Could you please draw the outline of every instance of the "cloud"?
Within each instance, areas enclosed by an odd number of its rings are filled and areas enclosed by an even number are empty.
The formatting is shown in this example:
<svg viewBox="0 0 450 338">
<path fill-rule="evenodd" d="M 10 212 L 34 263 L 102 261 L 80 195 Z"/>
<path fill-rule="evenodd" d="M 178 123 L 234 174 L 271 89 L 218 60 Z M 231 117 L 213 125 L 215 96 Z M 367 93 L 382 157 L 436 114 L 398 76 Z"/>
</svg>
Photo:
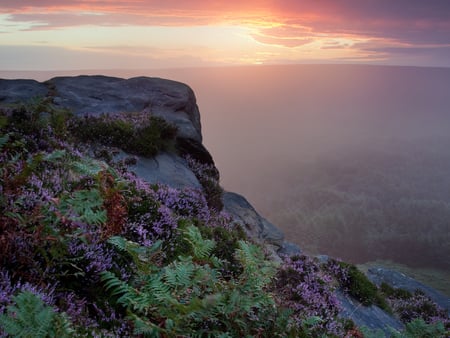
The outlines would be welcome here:
<svg viewBox="0 0 450 338">
<path fill-rule="evenodd" d="M 421 65 L 426 66 L 432 64 L 435 66 L 444 67 L 450 67 L 450 45 L 423 45 L 419 46 L 413 45 L 404 45 L 386 44 L 381 41 L 376 42 L 360 43 L 355 47 L 372 55 L 377 55 L 385 60 L 387 60 L 391 63 L 395 63 L 405 65 Z"/>
<path fill-rule="evenodd" d="M 264 44 L 270 44 L 288 47 L 296 47 L 305 45 L 313 41 L 315 36 L 311 32 L 308 28 L 300 26 L 290 26 L 283 25 L 269 28 L 260 28 L 255 32 L 250 35 L 257 41 Z"/>
<path fill-rule="evenodd" d="M 320 48 L 328 51 L 352 48 L 356 51 L 369 53 L 373 58 L 388 57 L 389 53 L 400 55 L 400 50 L 386 48 L 392 45 L 423 55 L 435 52 L 439 60 L 450 45 L 450 0 L 315 0 L 306 1 L 294 0 L 232 0 L 224 1 L 190 0 L 154 0 L 146 1 L 138 0 L 122 1 L 100 0 L 20 0 L 0 0 L 0 12 L 7 16 L 7 20 L 0 24 L 0 30 L 12 31 L 6 24 L 16 24 L 16 30 L 50 30 L 68 27 L 92 25 L 97 26 L 171 26 L 182 27 L 191 26 L 236 25 L 248 27 L 250 37 L 262 44 L 293 49 L 306 47 L 314 41 L 321 41 Z M 376 43 L 377 48 L 367 49 L 360 41 Z"/>
<path fill-rule="evenodd" d="M 342 0 L 338 1 L 330 0 L 300 1 L 296 0 L 260 1 L 255 0 L 251 1 L 231 0 L 225 1 L 185 0 L 145 1 L 114 1 L 70 0 L 66 1 L 52 0 L 0 1 L 0 12 L 11 15 L 11 21 L 22 21 L 39 22 L 49 27 L 57 27 L 88 24 L 107 25 L 196 25 L 215 24 L 219 22 L 242 22 L 247 20 L 274 21 L 284 25 L 284 29 L 288 36 L 292 36 L 288 29 L 295 31 L 300 26 L 307 27 L 317 33 L 350 34 L 365 35 L 419 42 L 449 42 L 450 20 L 450 1 L 446 0 Z"/>
<path fill-rule="evenodd" d="M 213 63 L 183 51 L 177 50 L 172 52 L 165 50 L 151 49 L 132 50 L 122 46 L 111 46 L 103 48 L 93 47 L 88 47 L 81 49 L 73 49 L 50 46 L 26 46 L 0 45 L 0 55 L 2 55 L 2 70 L 59 70 L 94 69 L 146 69 L 161 68 L 184 67 L 221 65 L 218 63 Z"/>
<path fill-rule="evenodd" d="M 282 0 L 275 2 L 274 11 L 282 20 L 287 35 L 291 36 L 289 30 L 295 32 L 298 26 L 308 27 L 315 35 L 352 36 L 394 40 L 405 43 L 423 44 L 427 43 L 444 44 L 450 44 L 450 1 L 446 0 L 366 0 L 362 1 L 354 0 L 323 0 L 309 1 Z"/>
</svg>

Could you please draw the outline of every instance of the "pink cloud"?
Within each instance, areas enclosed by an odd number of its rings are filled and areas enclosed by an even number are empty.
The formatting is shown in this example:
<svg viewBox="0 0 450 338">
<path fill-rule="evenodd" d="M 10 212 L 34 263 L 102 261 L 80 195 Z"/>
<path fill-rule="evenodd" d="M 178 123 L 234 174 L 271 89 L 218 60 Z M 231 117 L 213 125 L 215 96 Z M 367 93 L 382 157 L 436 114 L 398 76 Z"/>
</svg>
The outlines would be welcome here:
<svg viewBox="0 0 450 338">
<path fill-rule="evenodd" d="M 66 1 L 52 0 L 26 0 L 20 1 L 0 0 L 0 13 L 10 14 L 10 21 L 35 23 L 31 29 L 49 29 L 68 26 L 87 25 L 102 25 L 106 26 L 127 25 L 149 25 L 176 26 L 209 25 L 221 23 L 232 24 L 236 23 L 245 24 L 266 20 L 278 23 L 281 26 L 269 29 L 257 28 L 252 38 L 261 42 L 293 47 L 307 43 L 317 35 L 327 35 L 340 36 L 353 35 L 363 37 L 394 40 L 400 43 L 449 45 L 450 41 L 450 0 L 339 0 L 309 0 L 245 1 L 237 0 L 219 1 L 197 0 L 184 1 L 180 0 L 151 1 L 71 0 Z"/>
</svg>

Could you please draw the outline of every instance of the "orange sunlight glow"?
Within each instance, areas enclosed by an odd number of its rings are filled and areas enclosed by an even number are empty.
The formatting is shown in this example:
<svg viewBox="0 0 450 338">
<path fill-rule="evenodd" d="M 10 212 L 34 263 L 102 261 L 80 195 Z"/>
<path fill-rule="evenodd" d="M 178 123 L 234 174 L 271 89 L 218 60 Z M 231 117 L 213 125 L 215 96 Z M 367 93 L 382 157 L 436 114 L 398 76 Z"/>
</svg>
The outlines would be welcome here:
<svg viewBox="0 0 450 338">
<path fill-rule="evenodd" d="M 104 54 L 109 53 L 108 66 L 115 68 L 130 64 L 147 68 L 248 64 L 300 63 L 387 62 L 394 60 L 405 60 L 409 50 L 432 54 L 436 62 L 446 62 L 450 46 L 446 32 L 450 30 L 450 24 L 431 13 L 429 18 L 422 16 L 392 18 L 386 0 L 372 8 L 366 4 L 350 6 L 351 0 L 338 6 L 334 1 L 326 0 L 319 2 L 300 2 L 292 0 L 268 1 L 254 0 L 243 3 L 236 0 L 208 2 L 201 0 L 192 0 L 187 3 L 180 0 L 154 1 L 69 0 L 64 2 L 53 0 L 34 1 L 25 0 L 18 2 L 7 1 L 0 10 L 1 51 L 3 56 L 2 65 L 3 69 L 18 69 L 31 66 L 41 69 L 53 67 L 59 55 L 63 55 L 67 63 L 66 67 L 77 65 L 93 68 L 104 65 Z M 24 51 L 40 53 L 41 57 L 18 59 L 12 56 Z M 431 44 L 425 41 L 428 31 L 436 33 Z"/>
</svg>

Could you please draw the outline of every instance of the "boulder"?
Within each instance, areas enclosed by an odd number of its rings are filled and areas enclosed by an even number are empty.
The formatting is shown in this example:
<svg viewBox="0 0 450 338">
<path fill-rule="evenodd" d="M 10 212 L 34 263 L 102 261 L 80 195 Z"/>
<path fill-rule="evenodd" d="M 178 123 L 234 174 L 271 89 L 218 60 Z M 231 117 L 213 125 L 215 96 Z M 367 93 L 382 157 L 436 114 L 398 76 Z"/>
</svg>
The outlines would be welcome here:
<svg viewBox="0 0 450 338">
<path fill-rule="evenodd" d="M 149 158 L 137 157 L 137 161 L 135 165 L 131 165 L 127 168 L 132 171 L 139 177 L 150 183 L 161 183 L 178 189 L 189 188 L 194 188 L 203 189 L 193 172 L 188 167 L 186 160 L 173 154 L 166 153 L 162 153 L 153 158 Z"/>
<path fill-rule="evenodd" d="M 274 225 L 258 214 L 251 204 L 242 196 L 238 194 L 230 192 L 225 192 L 223 195 L 223 199 L 224 211 L 231 215 L 235 221 L 241 224 L 250 237 L 275 246 L 279 249 L 283 246 L 284 238 L 284 234 Z"/>
<path fill-rule="evenodd" d="M 285 241 L 282 243 L 282 247 L 278 250 L 278 254 L 281 255 L 293 256 L 302 254 L 302 251 L 300 247 L 296 244 L 291 242 Z"/>
<path fill-rule="evenodd" d="M 202 143 L 200 116 L 195 96 L 191 88 L 179 82 L 159 78 L 139 77 L 129 79 L 101 76 L 78 76 L 74 77 L 57 77 L 49 80 L 45 83 L 55 104 L 69 109 L 76 114 L 83 114 L 87 113 L 94 114 L 122 112 L 140 112 L 144 111 L 155 116 L 159 116 L 172 123 L 178 127 L 178 137 L 192 139 Z"/>
<path fill-rule="evenodd" d="M 43 84 L 33 80 L 12 80 L 0 79 L 0 104 L 26 103 L 34 98 L 43 97 L 47 96 L 48 90 L 47 86 Z"/>
</svg>

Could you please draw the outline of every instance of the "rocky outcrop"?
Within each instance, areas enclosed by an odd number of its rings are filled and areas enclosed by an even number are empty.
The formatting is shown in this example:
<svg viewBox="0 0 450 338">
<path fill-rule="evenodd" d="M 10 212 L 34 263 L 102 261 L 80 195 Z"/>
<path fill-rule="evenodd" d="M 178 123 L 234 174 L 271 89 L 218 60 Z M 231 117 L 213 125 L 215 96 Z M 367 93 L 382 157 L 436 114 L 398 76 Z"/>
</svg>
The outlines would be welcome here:
<svg viewBox="0 0 450 338">
<path fill-rule="evenodd" d="M 450 313 L 450 299 L 434 289 L 417 281 L 413 278 L 409 277 L 402 273 L 389 269 L 381 267 L 376 267 L 368 269 L 367 277 L 375 284 L 379 286 L 384 282 L 394 288 L 398 288 L 403 289 L 409 291 L 413 293 L 417 290 L 421 290 L 423 292 L 432 300 L 441 307 L 446 310 Z"/>
<path fill-rule="evenodd" d="M 49 95 L 53 97 L 53 102 L 57 105 L 68 108 L 75 114 L 91 113 L 96 114 L 118 112 L 140 112 L 145 111 L 153 115 L 161 117 L 178 126 L 178 137 L 192 139 L 202 143 L 200 116 L 193 91 L 187 85 L 177 82 L 158 78 L 140 77 L 128 79 L 100 76 L 79 76 L 75 77 L 57 77 L 49 80 L 45 83 L 49 90 Z"/>
<path fill-rule="evenodd" d="M 21 103 L 29 101 L 33 98 L 40 97 L 44 97 L 48 94 L 48 90 L 47 86 L 43 84 L 33 80 L 4 80 L 0 79 L 0 103 L 4 104 Z"/>
<path fill-rule="evenodd" d="M 129 79 L 101 76 L 77 76 L 75 77 L 57 77 L 42 83 L 32 80 L 6 80 L 0 79 L 0 104 L 24 103 L 36 98 L 48 97 L 57 106 L 65 108 L 78 115 L 89 114 L 136 112 L 143 112 L 160 117 L 173 124 L 178 128 L 177 135 L 177 143 L 181 154 L 188 154 L 200 162 L 215 165 L 212 157 L 202 143 L 201 123 L 195 95 L 190 87 L 179 82 L 159 78 L 139 77 Z M 164 154 L 154 159 L 139 159 L 137 164 L 133 169 L 143 177 L 151 182 L 158 181 L 176 187 L 192 186 L 199 187 L 198 181 L 186 165 L 184 160 L 173 155 Z"/>
</svg>

